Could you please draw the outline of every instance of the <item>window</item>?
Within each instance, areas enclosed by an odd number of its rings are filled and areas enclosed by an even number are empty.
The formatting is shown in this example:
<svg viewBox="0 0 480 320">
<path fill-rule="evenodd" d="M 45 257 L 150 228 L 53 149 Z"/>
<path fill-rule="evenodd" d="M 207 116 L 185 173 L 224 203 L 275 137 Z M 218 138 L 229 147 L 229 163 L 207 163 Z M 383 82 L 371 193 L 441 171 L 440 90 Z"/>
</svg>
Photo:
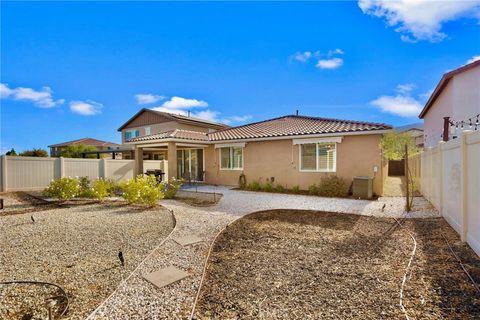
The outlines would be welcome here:
<svg viewBox="0 0 480 320">
<path fill-rule="evenodd" d="M 336 172 L 336 143 L 310 143 L 306 144 L 300 144 L 300 170 L 303 171 Z"/>
<path fill-rule="evenodd" d="M 145 135 L 151 135 L 151 127 L 145 127 Z"/>
<path fill-rule="evenodd" d="M 124 139 L 126 140 L 134 138 L 139 136 L 139 130 L 128 130 L 130 131 L 125 131 L 124 135 Z"/>
<path fill-rule="evenodd" d="M 243 147 L 224 147 L 220 149 L 220 168 L 223 170 L 243 170 Z"/>
</svg>

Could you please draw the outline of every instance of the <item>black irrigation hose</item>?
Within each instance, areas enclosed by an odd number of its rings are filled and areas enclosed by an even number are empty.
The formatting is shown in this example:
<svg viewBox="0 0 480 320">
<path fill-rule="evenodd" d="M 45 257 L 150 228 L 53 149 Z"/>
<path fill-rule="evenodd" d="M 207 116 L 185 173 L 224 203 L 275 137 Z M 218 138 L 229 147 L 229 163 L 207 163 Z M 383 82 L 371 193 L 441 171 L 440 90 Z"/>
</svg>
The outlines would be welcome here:
<svg viewBox="0 0 480 320">
<path fill-rule="evenodd" d="M 53 283 L 38 281 L 18 280 L 15 280 L 11 281 L 4 281 L 0 282 L 0 285 L 21 284 L 26 284 L 45 285 L 49 285 L 57 288 L 62 294 L 63 295 L 57 296 L 54 298 L 60 297 L 66 300 L 66 304 L 63 310 L 60 314 L 60 318 L 61 317 L 65 314 L 69 307 L 69 300 L 67 295 L 64 289 L 58 285 Z"/>
<path fill-rule="evenodd" d="M 451 246 L 448 240 L 443 233 L 441 234 L 445 241 L 450 251 L 456 259 L 460 266 L 464 272 L 468 277 L 472 283 L 477 292 L 480 293 L 480 288 L 471 275 L 465 267 L 461 260 L 458 256 L 454 251 Z"/>
</svg>

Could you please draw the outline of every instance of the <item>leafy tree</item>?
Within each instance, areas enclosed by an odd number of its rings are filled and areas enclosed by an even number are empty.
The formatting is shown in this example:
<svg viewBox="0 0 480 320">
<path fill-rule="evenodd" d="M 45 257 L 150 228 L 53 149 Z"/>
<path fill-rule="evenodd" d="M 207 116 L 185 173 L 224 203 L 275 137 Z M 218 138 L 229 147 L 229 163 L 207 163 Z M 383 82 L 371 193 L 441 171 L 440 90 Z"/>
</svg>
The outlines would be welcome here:
<svg viewBox="0 0 480 320">
<path fill-rule="evenodd" d="M 400 160 L 405 159 L 406 169 L 406 180 L 407 184 L 406 188 L 407 192 L 406 201 L 406 211 L 410 212 L 413 205 L 413 195 L 416 188 L 416 185 L 409 169 L 409 157 L 413 156 L 419 153 L 419 149 L 417 147 L 414 138 L 407 133 L 403 133 L 389 132 L 383 136 L 380 145 L 384 157 L 388 160 Z"/>
<path fill-rule="evenodd" d="M 94 151 L 98 150 L 93 146 L 88 146 L 80 144 L 77 145 L 71 145 L 61 149 L 59 153 L 60 158 L 61 157 L 70 158 L 82 158 L 82 152 Z M 86 158 L 96 158 L 96 154 L 88 154 L 87 153 Z"/>
<path fill-rule="evenodd" d="M 407 133 L 403 133 L 389 132 L 383 136 L 380 145 L 383 155 L 387 160 L 400 160 L 405 158 L 405 145 L 408 149 L 408 155 L 412 156 L 418 153 L 419 151 L 412 136 Z"/>
<path fill-rule="evenodd" d="M 17 154 L 14 148 L 13 147 L 10 151 L 6 152 L 6 155 L 9 156 L 17 156 Z"/>
<path fill-rule="evenodd" d="M 20 153 L 19 156 L 32 157 L 48 157 L 48 153 L 46 150 L 39 148 L 34 148 L 30 150 L 25 150 L 25 151 Z"/>
</svg>

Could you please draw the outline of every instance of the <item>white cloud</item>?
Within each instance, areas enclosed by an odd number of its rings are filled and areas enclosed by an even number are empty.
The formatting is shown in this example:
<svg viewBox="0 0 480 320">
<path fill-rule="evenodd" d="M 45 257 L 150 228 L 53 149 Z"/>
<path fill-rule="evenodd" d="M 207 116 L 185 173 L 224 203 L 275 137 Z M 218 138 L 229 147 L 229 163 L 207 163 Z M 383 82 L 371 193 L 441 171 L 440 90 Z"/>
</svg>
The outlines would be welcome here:
<svg viewBox="0 0 480 320">
<path fill-rule="evenodd" d="M 475 55 L 477 56 L 474 56 L 465 63 L 468 64 L 469 64 L 474 62 L 480 60 L 480 55 Z"/>
<path fill-rule="evenodd" d="M 410 83 L 406 83 L 408 84 L 400 84 L 396 87 L 396 91 L 402 94 L 407 94 L 411 92 L 415 87 L 415 85 Z"/>
<path fill-rule="evenodd" d="M 343 60 L 342 58 L 334 57 L 336 58 L 326 59 L 321 59 L 317 61 L 316 67 L 320 69 L 335 69 L 343 65 Z"/>
<path fill-rule="evenodd" d="M 358 5 L 364 13 L 385 19 L 387 25 L 391 27 L 395 27 L 395 31 L 402 33 L 401 40 L 407 42 L 415 42 L 419 40 L 425 40 L 433 42 L 437 42 L 443 40 L 447 35 L 441 31 L 443 23 L 463 17 L 475 17 L 480 18 L 480 0 L 462 1 L 442 1 L 420 0 L 399 0 L 395 1 L 387 0 L 359 0 Z"/>
<path fill-rule="evenodd" d="M 165 99 L 165 97 L 160 95 L 146 94 L 136 94 L 135 97 L 137 104 L 148 104 L 157 102 L 161 100 Z"/>
<path fill-rule="evenodd" d="M 214 110 L 204 109 L 208 107 L 208 103 L 206 101 L 194 99 L 188 99 L 176 96 L 166 101 L 160 106 L 151 109 L 158 111 L 165 112 L 187 116 L 190 111 L 190 116 L 193 117 L 209 121 L 225 123 L 226 124 L 238 123 L 245 122 L 252 117 L 248 115 L 240 116 L 220 117 L 221 113 Z M 198 111 L 195 110 L 202 109 Z"/>
<path fill-rule="evenodd" d="M 329 50 L 328 55 L 328 56 L 332 56 L 338 54 L 344 54 L 344 51 L 341 49 L 338 48 L 334 50 Z"/>
<path fill-rule="evenodd" d="M 298 52 L 292 57 L 296 60 L 304 63 L 308 61 L 312 55 L 312 52 L 308 51 L 304 51 L 306 52 Z"/>
<path fill-rule="evenodd" d="M 7 84 L 2 83 L 0 86 L 0 94 L 1 98 L 7 98 L 19 101 L 31 101 L 36 105 L 43 108 L 51 108 L 58 105 L 62 104 L 66 101 L 63 99 L 53 100 L 52 95 L 53 91 L 47 86 L 38 91 L 31 88 L 20 87 L 14 88 L 9 88 Z"/>
<path fill-rule="evenodd" d="M 162 107 L 168 109 L 184 109 L 193 108 L 204 107 L 208 107 L 208 103 L 202 100 L 184 98 L 176 96 L 174 96 L 169 100 L 163 103 Z"/>
<path fill-rule="evenodd" d="M 101 104 L 91 100 L 87 100 L 85 101 L 71 101 L 70 104 L 70 109 L 72 112 L 87 116 L 101 113 L 101 108 L 104 106 Z"/>
<path fill-rule="evenodd" d="M 414 117 L 418 116 L 423 107 L 423 103 L 420 100 L 426 100 L 430 96 L 428 93 L 420 94 L 418 99 L 412 96 L 411 93 L 416 86 L 412 84 L 401 84 L 396 87 L 396 94 L 391 96 L 387 95 L 383 95 L 376 99 L 370 102 L 371 105 L 378 107 L 381 111 L 403 117 Z"/>
</svg>

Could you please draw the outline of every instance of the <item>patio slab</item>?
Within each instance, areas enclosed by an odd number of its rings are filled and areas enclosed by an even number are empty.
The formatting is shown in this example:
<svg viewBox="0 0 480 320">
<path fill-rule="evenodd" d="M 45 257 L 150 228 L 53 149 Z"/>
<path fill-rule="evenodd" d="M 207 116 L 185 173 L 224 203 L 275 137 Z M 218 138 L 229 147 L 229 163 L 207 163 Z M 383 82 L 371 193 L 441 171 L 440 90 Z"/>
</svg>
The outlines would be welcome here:
<svg viewBox="0 0 480 320">
<path fill-rule="evenodd" d="M 186 272 L 173 266 L 169 266 L 160 270 L 144 275 L 143 278 L 159 288 L 162 288 L 176 282 L 182 280 L 190 275 Z"/>
<path fill-rule="evenodd" d="M 186 246 L 198 243 L 204 241 L 203 239 L 195 235 L 186 235 L 188 236 L 178 237 L 172 238 L 175 242 L 183 246 Z"/>
</svg>

